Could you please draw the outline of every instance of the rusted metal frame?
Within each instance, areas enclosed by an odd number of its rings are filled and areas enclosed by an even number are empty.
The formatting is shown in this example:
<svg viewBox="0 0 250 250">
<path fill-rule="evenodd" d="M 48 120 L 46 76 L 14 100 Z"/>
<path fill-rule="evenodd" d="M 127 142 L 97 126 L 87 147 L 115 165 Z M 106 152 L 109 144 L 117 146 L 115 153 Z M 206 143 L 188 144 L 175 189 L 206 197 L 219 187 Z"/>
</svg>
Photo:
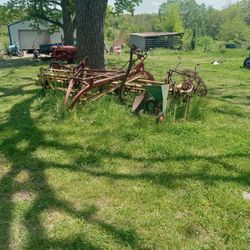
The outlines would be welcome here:
<svg viewBox="0 0 250 250">
<path fill-rule="evenodd" d="M 105 84 L 109 83 L 113 81 L 121 80 L 122 78 L 123 76 L 124 78 L 124 73 L 120 74 L 118 74 L 111 77 L 98 80 L 93 83 L 94 86 L 97 87 L 98 87 Z"/>
<path fill-rule="evenodd" d="M 131 70 L 135 62 L 133 59 L 133 55 L 135 48 L 133 47 L 131 47 L 130 52 L 129 51 L 130 55 L 128 65 L 128 67 L 124 76 L 121 82 L 119 90 L 119 98 L 121 102 L 125 104 L 125 102 L 122 97 L 122 95 L 126 81 L 129 76 L 131 72 Z"/>
<path fill-rule="evenodd" d="M 80 97 L 86 93 L 86 91 L 88 91 L 93 88 L 99 87 L 112 82 L 115 81 L 122 80 L 125 74 L 123 71 L 120 71 L 121 73 L 113 76 L 98 80 L 94 81 L 91 83 L 90 83 L 88 88 L 80 91 L 73 99 L 70 106 L 72 108 Z M 144 64 L 142 63 L 140 63 L 129 73 L 129 77 L 134 76 L 137 74 L 136 79 L 138 76 L 139 73 L 140 78 L 143 72 L 141 69 L 143 69 Z M 90 78 L 87 78 L 83 80 L 85 81 L 90 79 Z M 96 77 L 92 77 L 91 79 L 93 78 L 95 78 Z M 72 89 L 73 85 L 72 88 L 70 85 L 71 89 Z"/>
<path fill-rule="evenodd" d="M 119 73 L 123 73 L 121 72 L 126 73 L 124 70 L 113 70 L 99 69 L 92 69 L 86 68 L 85 71 L 88 72 L 108 72 Z"/>
<path fill-rule="evenodd" d="M 97 94 L 96 97 L 94 96 L 90 99 L 94 99 L 99 97 L 105 95 L 106 92 L 113 91 L 119 87 L 119 82 L 124 80 L 125 78 L 129 80 L 123 84 L 127 84 L 126 89 L 130 89 L 132 91 L 143 91 L 144 89 L 139 85 L 134 84 L 129 86 L 129 82 L 130 83 L 134 82 L 143 76 L 149 80 L 153 81 L 154 79 L 152 75 L 149 72 L 145 71 L 143 59 L 132 69 L 126 71 L 122 70 L 107 70 L 91 69 L 87 68 L 87 59 L 85 58 L 80 64 L 73 68 L 65 67 L 65 69 L 52 69 L 48 71 L 43 70 L 42 74 L 46 77 L 45 78 L 57 81 L 63 81 L 62 85 L 68 84 L 64 82 L 69 80 L 68 86 L 64 100 L 64 105 L 66 106 L 71 92 L 73 91 L 76 93 L 70 105 L 71 109 L 79 99 L 85 95 L 92 89 L 109 84 L 110 88 L 102 93 Z M 83 85 L 82 89 L 80 91 L 76 90 L 73 90 L 75 83 Z M 60 90 L 65 91 L 65 89 L 61 87 L 54 87 Z"/>
<path fill-rule="evenodd" d="M 58 87 L 54 87 L 55 90 L 64 91 L 62 92 L 67 92 L 67 88 Z M 73 90 L 72 90 L 72 92 L 77 92 Z"/>
<path fill-rule="evenodd" d="M 117 75 L 111 74 L 102 74 L 100 75 L 101 74 L 92 76 L 86 77 L 81 79 L 85 81 L 92 80 L 98 80 L 100 78 L 107 79 L 105 78 L 110 78 L 115 76 Z"/>
<path fill-rule="evenodd" d="M 134 69 L 136 72 L 140 72 L 149 80 L 155 81 L 153 80 L 155 80 L 153 76 L 150 72 L 146 71 L 145 68 L 144 59 L 142 59 L 140 63 L 137 64 L 134 68 Z"/>
<path fill-rule="evenodd" d="M 73 99 L 70 104 L 70 108 L 73 108 L 76 103 L 77 102 L 78 102 L 80 97 L 87 93 L 87 90 L 88 92 L 91 88 L 92 87 L 88 84 L 84 87 L 86 88 L 81 88 L 83 89 L 79 91 L 73 98 Z"/>
<path fill-rule="evenodd" d="M 77 93 L 74 97 L 70 105 L 70 108 L 73 108 L 75 104 L 79 99 L 82 96 L 88 91 L 94 88 L 96 88 L 112 82 L 112 81 L 116 81 L 121 79 L 124 75 L 124 73 L 122 73 L 122 74 L 111 77 L 98 80 L 91 83 L 84 82 L 86 83 L 86 84 L 85 88 L 84 88 Z M 68 96 L 69 98 L 69 95 Z"/>
<path fill-rule="evenodd" d="M 192 79 L 196 79 L 194 80 L 200 79 L 200 78 L 197 74 L 196 72 L 191 72 L 195 75 L 190 75 L 186 72 L 183 72 L 175 70 L 170 70 L 171 74 L 172 72 L 171 76 L 172 78 L 173 73 L 175 73 L 182 76 Z"/>
<path fill-rule="evenodd" d="M 145 92 L 145 89 L 143 87 L 130 85 L 125 85 L 124 89 L 125 89 L 131 92 L 136 93 L 137 92 L 138 93 Z"/>
<path fill-rule="evenodd" d="M 55 79 L 65 79 L 69 80 L 73 77 L 72 76 L 66 75 L 60 74 L 62 75 L 58 75 L 47 73 L 49 74 L 44 74 L 39 76 L 41 77 Z"/>
<path fill-rule="evenodd" d="M 70 68 L 66 70 L 60 69 L 51 68 L 49 69 L 43 69 L 42 67 L 43 71 L 49 71 L 56 72 L 60 73 L 69 72 L 73 74 L 74 72 L 73 73 L 74 69 L 75 68 Z"/>
<path fill-rule="evenodd" d="M 77 71 L 78 72 L 82 70 L 88 66 L 88 60 L 86 56 L 78 65 L 73 68 L 74 75 Z"/>
<path fill-rule="evenodd" d="M 66 94 L 64 98 L 64 106 L 68 105 L 67 104 L 67 102 L 73 87 L 76 81 L 74 78 L 78 78 L 78 77 L 82 72 L 87 65 L 87 58 L 85 58 L 81 63 L 79 67 L 77 66 L 75 69 L 74 75 L 72 79 L 70 80 L 67 91 L 66 90 Z M 86 87 L 88 85 L 87 81 L 86 83 Z"/>
<path fill-rule="evenodd" d="M 115 85 L 117 86 L 113 86 L 106 90 L 101 93 L 98 94 L 90 98 L 89 101 L 94 101 L 98 99 L 103 96 L 107 95 L 107 94 L 112 92 L 119 88 L 119 85 Z"/>
<path fill-rule="evenodd" d="M 60 78 L 56 77 L 56 78 L 51 76 L 47 76 L 43 78 L 47 80 L 62 81 L 69 81 L 70 79 L 71 78 L 61 77 Z"/>
<path fill-rule="evenodd" d="M 129 78 L 127 80 L 125 84 L 126 85 L 139 79 L 139 77 L 140 79 L 142 75 L 141 74 L 137 74 L 139 75 L 136 75 L 132 77 L 132 76 Z"/>
</svg>

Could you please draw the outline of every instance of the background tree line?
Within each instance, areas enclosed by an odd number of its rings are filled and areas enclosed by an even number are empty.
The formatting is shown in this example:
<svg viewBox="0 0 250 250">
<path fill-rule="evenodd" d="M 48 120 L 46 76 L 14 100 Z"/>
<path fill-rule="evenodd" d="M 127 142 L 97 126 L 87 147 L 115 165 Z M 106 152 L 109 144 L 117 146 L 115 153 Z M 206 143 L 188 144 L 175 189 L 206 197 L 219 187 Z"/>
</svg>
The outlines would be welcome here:
<svg viewBox="0 0 250 250">
<path fill-rule="evenodd" d="M 104 61 L 102 54 L 102 59 L 97 57 L 94 59 L 95 54 L 100 54 L 103 49 L 103 39 L 111 46 L 115 40 L 120 39 L 127 41 L 131 32 L 162 31 L 179 31 L 185 33 L 183 40 L 185 49 L 194 49 L 195 45 L 207 49 L 216 41 L 231 42 L 241 45 L 250 43 L 250 0 L 242 0 L 221 10 L 206 6 L 205 4 L 199 4 L 194 0 L 168 0 L 160 6 L 158 14 L 146 14 L 134 15 L 134 9 L 143 0 L 116 0 L 113 7 L 108 6 L 108 0 L 18 0 L 10 0 L 4 5 L 0 5 L 0 50 L 8 44 L 7 28 L 7 24 L 22 19 L 31 19 L 35 21 L 33 26 L 37 26 L 43 22 L 49 22 L 51 32 L 59 28 L 63 30 L 65 44 L 73 44 L 73 34 L 77 29 L 77 42 L 80 49 L 79 58 L 88 53 L 93 54 L 88 56 L 93 57 L 94 65 L 100 68 Z M 94 25 L 96 30 L 92 33 Z M 101 61 L 100 65 L 97 64 Z"/>
<path fill-rule="evenodd" d="M 135 32 L 158 31 L 181 32 L 185 32 L 184 39 L 184 47 L 187 49 L 192 49 L 192 39 L 194 34 L 196 37 L 196 45 L 205 49 L 216 41 L 231 42 L 241 46 L 249 46 L 250 42 L 250 0 L 242 0 L 235 4 L 229 5 L 226 9 L 219 10 L 204 4 L 199 4 L 194 0 L 168 0 L 160 6 L 158 14 L 141 14 L 132 16 L 130 15 L 114 15 L 110 12 L 107 16 L 106 21 L 106 38 L 110 42 L 118 38 L 128 39 L 130 33 Z"/>
</svg>

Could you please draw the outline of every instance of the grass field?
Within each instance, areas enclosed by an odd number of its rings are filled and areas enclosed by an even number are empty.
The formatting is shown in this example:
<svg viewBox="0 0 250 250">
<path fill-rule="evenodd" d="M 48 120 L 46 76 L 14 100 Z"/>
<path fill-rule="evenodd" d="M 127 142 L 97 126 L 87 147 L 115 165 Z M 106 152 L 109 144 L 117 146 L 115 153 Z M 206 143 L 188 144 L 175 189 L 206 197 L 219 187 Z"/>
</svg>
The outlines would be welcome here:
<svg viewBox="0 0 250 250">
<path fill-rule="evenodd" d="M 250 249 L 250 201 L 243 198 L 243 192 L 250 192 L 250 71 L 241 68 L 243 60 L 248 54 L 244 50 L 233 50 L 214 53 L 161 51 L 151 51 L 145 65 L 159 80 L 164 79 L 168 68 L 176 65 L 178 61 L 177 57 L 181 55 L 184 68 L 193 68 L 197 62 L 201 64 L 200 71 L 209 89 L 209 95 L 203 100 L 196 98 L 191 105 L 187 123 L 178 118 L 177 124 L 173 124 L 170 118 L 163 124 L 157 125 L 153 117 L 145 115 L 141 118 L 135 116 L 113 96 L 108 96 L 69 113 L 62 108 L 62 98 L 51 92 L 44 93 L 35 83 L 40 66 L 45 66 L 46 62 L 35 63 L 28 60 L 10 60 L 0 61 L 0 249 L 173 249 Z M 126 60 L 127 54 L 120 57 L 108 56 L 106 61 L 109 66 L 122 66 Z M 216 59 L 223 59 L 223 64 L 214 66 L 210 62 Z"/>
</svg>

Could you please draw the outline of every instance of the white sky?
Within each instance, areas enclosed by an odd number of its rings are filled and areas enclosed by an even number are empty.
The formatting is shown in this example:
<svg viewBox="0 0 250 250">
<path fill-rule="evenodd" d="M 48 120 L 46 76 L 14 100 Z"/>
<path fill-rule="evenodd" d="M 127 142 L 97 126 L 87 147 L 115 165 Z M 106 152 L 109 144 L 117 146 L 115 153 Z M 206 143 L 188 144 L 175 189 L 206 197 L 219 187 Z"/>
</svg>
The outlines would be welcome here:
<svg viewBox="0 0 250 250">
<path fill-rule="evenodd" d="M 159 5 L 160 6 L 166 0 L 143 0 L 142 4 L 138 7 L 136 9 L 136 13 L 154 13 L 158 12 Z M 219 9 L 223 9 L 222 8 L 227 6 L 232 3 L 237 2 L 237 0 L 196 0 L 198 4 L 204 3 L 208 6 L 212 6 Z M 0 4 L 6 3 L 8 1 L 6 0 L 0 0 Z M 109 0 L 109 4 L 113 4 L 115 0 Z"/>
<path fill-rule="evenodd" d="M 167 1 L 165 0 L 143 0 L 143 1 L 138 8 L 137 6 L 135 13 L 139 14 L 140 13 L 157 13 L 160 5 L 165 2 Z M 208 6 L 213 6 L 214 8 L 221 9 L 228 6 L 233 3 L 237 2 L 237 0 L 196 0 L 197 3 L 202 4 L 200 3 L 204 3 Z M 114 0 L 109 0 L 109 4 L 113 5 L 112 4 L 116 1 Z"/>
</svg>

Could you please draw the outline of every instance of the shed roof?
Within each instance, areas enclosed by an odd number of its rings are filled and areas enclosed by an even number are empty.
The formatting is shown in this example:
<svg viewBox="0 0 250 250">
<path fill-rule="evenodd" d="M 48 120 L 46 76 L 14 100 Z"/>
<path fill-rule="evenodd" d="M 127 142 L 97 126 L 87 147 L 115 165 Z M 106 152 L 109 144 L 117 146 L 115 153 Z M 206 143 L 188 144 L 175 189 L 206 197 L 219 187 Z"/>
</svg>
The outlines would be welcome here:
<svg viewBox="0 0 250 250">
<path fill-rule="evenodd" d="M 25 21 L 29 21 L 27 20 L 21 20 L 8 24 L 9 27 L 17 24 Z"/>
<path fill-rule="evenodd" d="M 145 32 L 141 33 L 130 33 L 130 35 L 138 36 L 143 37 L 150 37 L 165 36 L 180 35 L 185 34 L 182 32 Z"/>
</svg>

